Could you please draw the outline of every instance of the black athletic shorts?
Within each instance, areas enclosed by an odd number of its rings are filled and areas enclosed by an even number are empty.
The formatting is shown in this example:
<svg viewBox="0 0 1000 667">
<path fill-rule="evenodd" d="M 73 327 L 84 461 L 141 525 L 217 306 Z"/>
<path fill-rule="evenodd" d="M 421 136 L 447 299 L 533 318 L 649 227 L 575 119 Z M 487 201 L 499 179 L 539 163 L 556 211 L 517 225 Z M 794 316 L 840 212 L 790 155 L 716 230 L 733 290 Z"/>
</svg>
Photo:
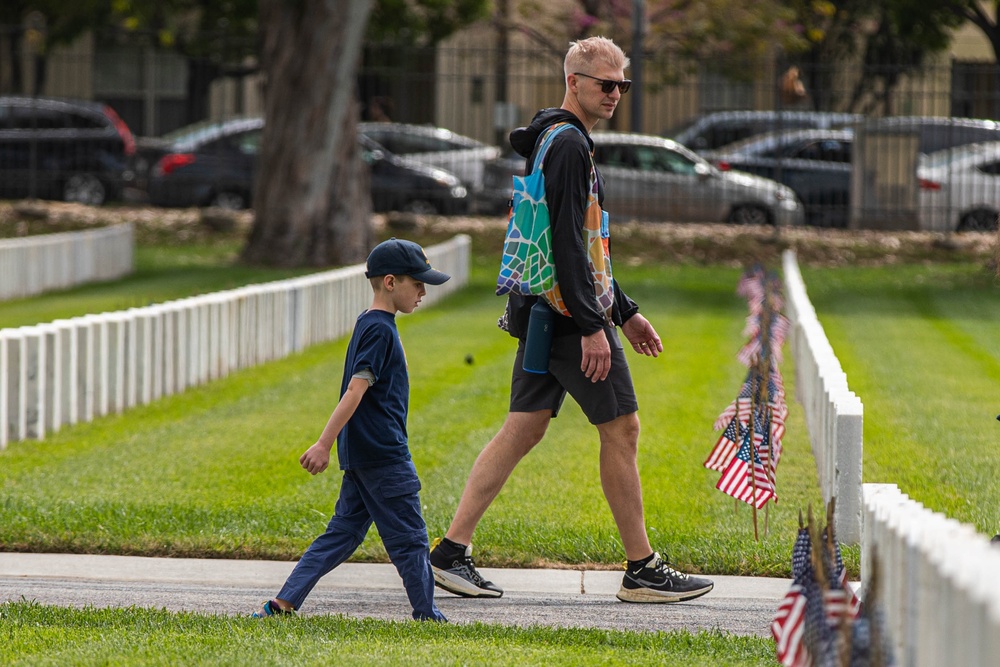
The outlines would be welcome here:
<svg viewBox="0 0 1000 667">
<path fill-rule="evenodd" d="M 581 343 L 582 333 L 554 337 L 547 374 L 527 373 L 522 367 L 525 342 L 520 338 L 512 372 L 510 412 L 531 412 L 550 409 L 555 418 L 567 392 L 578 403 L 590 422 L 595 425 L 609 422 L 619 417 L 636 412 L 638 406 L 630 371 L 616 328 L 606 326 L 605 330 L 611 349 L 611 370 L 605 380 L 594 383 L 586 377 L 581 369 L 582 354 Z"/>
</svg>

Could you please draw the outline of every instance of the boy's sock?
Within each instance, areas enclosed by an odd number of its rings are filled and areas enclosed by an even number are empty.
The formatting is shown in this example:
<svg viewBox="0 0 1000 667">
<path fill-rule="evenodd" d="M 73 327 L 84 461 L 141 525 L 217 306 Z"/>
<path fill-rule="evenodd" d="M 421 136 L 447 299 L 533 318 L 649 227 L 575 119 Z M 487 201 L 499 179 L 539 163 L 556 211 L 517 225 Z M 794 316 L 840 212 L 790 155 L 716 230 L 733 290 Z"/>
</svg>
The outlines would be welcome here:
<svg viewBox="0 0 1000 667">
<path fill-rule="evenodd" d="M 260 610 L 251 615 L 256 618 L 264 618 L 279 615 L 294 615 L 294 610 L 285 610 L 274 600 L 266 600 L 263 604 Z"/>
</svg>

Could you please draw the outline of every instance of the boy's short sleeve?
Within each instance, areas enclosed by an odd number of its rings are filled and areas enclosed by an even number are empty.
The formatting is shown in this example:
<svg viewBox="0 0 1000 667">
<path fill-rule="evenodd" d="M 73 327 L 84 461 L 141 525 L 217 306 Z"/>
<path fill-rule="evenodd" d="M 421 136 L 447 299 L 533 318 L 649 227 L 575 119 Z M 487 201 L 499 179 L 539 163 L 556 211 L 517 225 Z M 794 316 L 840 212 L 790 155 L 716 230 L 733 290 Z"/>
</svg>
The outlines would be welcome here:
<svg viewBox="0 0 1000 667">
<path fill-rule="evenodd" d="M 387 333 L 376 328 L 368 328 L 361 334 L 355 354 L 353 366 L 350 370 L 350 375 L 354 377 L 360 374 L 368 380 L 370 386 L 377 382 L 382 372 L 392 344 L 391 340 Z"/>
<path fill-rule="evenodd" d="M 367 380 L 366 381 L 369 387 L 373 386 L 376 380 L 374 373 L 372 372 L 370 368 L 365 368 L 354 373 L 351 377 L 354 378 Z"/>
</svg>

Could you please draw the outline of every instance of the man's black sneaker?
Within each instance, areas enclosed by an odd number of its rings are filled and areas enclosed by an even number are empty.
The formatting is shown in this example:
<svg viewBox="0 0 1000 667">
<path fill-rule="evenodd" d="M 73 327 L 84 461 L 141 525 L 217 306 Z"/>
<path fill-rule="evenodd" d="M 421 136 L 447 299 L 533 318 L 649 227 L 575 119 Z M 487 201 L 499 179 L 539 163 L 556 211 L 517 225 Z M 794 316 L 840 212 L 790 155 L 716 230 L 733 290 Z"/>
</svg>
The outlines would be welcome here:
<svg viewBox="0 0 1000 667">
<path fill-rule="evenodd" d="M 713 590 L 714 584 L 711 580 L 695 577 L 670 568 L 668 562 L 662 559 L 657 552 L 652 557 L 644 566 L 634 569 L 627 568 L 617 598 L 623 602 L 657 603 L 677 602 L 695 599 Z"/>
<path fill-rule="evenodd" d="M 437 586 L 451 593 L 465 597 L 483 597 L 498 598 L 503 595 L 503 590 L 479 574 L 472 559 L 472 545 L 467 546 L 463 549 L 458 545 L 437 538 L 434 543 L 430 553 L 430 559 L 435 580 Z"/>
</svg>

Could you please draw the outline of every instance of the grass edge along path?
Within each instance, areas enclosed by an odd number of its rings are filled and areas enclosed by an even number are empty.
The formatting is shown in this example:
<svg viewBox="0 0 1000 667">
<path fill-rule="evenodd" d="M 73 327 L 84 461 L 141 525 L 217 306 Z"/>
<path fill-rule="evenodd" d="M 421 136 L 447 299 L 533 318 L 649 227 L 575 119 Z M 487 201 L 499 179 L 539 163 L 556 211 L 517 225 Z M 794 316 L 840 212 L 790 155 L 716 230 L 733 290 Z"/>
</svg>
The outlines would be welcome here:
<svg viewBox="0 0 1000 667">
<path fill-rule="evenodd" d="M 518 628 L 486 624 L 444 624 L 321 616 L 261 620 L 137 608 L 115 609 L 71 609 L 23 601 L 0 603 L 0 643 L 4 648 L 5 665 L 127 665 L 132 666 L 178 664 L 221 665 L 254 664 L 310 665 L 450 665 L 484 664 L 500 666 L 534 664 L 559 665 L 661 665 L 671 667 L 695 665 L 732 666 L 776 665 L 772 639 L 731 635 L 713 631 L 689 632 L 637 632 L 539 627 Z"/>
</svg>

